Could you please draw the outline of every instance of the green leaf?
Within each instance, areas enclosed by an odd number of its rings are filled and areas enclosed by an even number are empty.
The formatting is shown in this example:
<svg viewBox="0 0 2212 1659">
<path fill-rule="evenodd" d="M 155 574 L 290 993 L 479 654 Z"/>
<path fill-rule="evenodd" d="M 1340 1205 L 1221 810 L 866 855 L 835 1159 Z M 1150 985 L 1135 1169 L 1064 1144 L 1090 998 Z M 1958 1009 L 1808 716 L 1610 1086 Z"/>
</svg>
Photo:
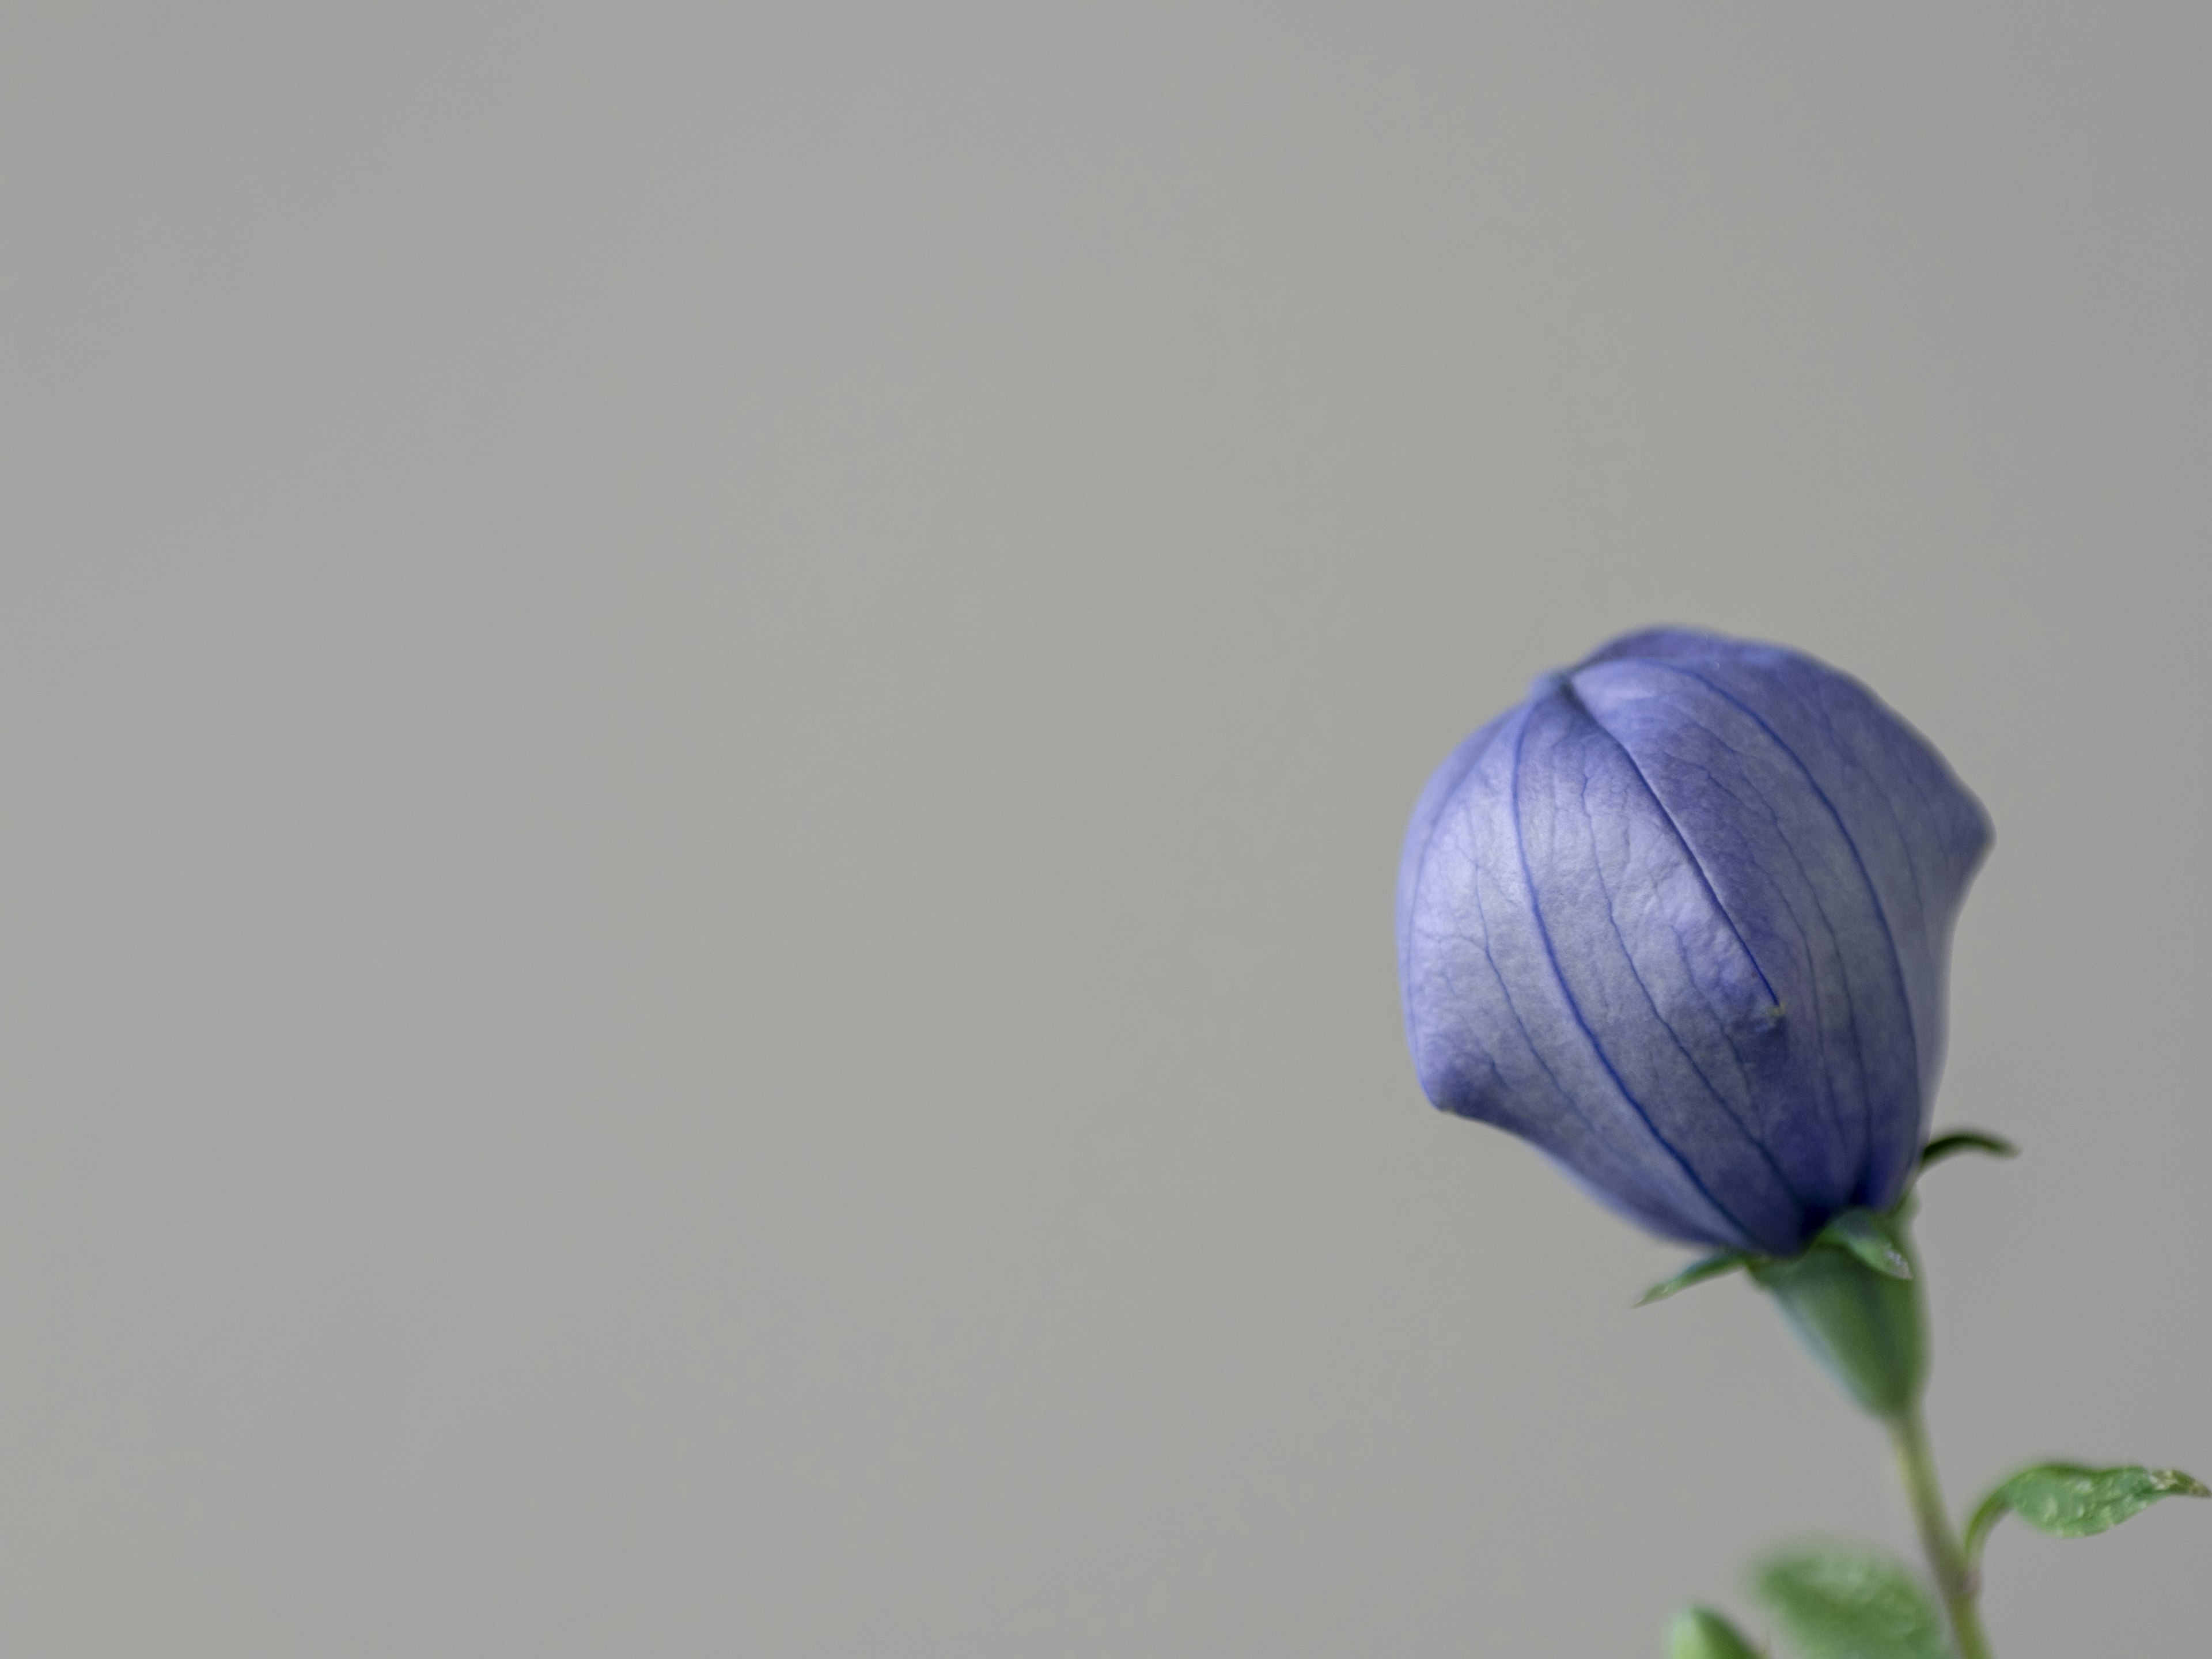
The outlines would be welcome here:
<svg viewBox="0 0 2212 1659">
<path fill-rule="evenodd" d="M 1866 1209 L 1851 1209 L 1838 1214 L 1819 1235 L 1816 1243 L 1832 1243 L 1848 1250 L 1868 1267 L 1891 1278 L 1909 1280 L 1913 1278 L 1911 1265 L 1884 1218 Z"/>
<path fill-rule="evenodd" d="M 2002 1138 L 1985 1132 L 1966 1130 L 1952 1132 L 1930 1140 L 1922 1152 L 1918 1167 L 1922 1171 L 1943 1160 L 1966 1152 L 1976 1152 L 2002 1158 L 2018 1157 L 2019 1147 Z"/>
<path fill-rule="evenodd" d="M 1756 1258 L 1751 1253 L 1730 1249 L 1704 1258 L 1671 1278 L 1650 1287 L 1634 1305 L 1643 1306 L 1659 1301 L 1705 1281 L 1747 1267 Z"/>
<path fill-rule="evenodd" d="M 1709 1608 L 1693 1606 L 1679 1613 L 1669 1628 L 1667 1650 L 1668 1659 L 1759 1659 L 1759 1653 L 1725 1617 Z"/>
<path fill-rule="evenodd" d="M 1812 1659 L 1952 1659 L 1941 1618 L 1925 1589 L 1908 1569 L 1884 1556 L 1848 1549 L 1817 1548 L 1790 1552 L 1768 1559 L 1757 1571 L 1753 1585 L 1791 1638 Z"/>
<path fill-rule="evenodd" d="M 1967 1530 L 1965 1547 L 1970 1560 L 1977 1559 L 1990 1531 L 2008 1510 L 2046 1534 L 2069 1539 L 2093 1535 L 2113 1528 L 2167 1496 L 2212 1497 L 2212 1490 L 2183 1472 L 2126 1465 L 2100 1469 L 2056 1462 L 2032 1467 L 2017 1473 L 1995 1489 L 1975 1513 Z"/>
</svg>

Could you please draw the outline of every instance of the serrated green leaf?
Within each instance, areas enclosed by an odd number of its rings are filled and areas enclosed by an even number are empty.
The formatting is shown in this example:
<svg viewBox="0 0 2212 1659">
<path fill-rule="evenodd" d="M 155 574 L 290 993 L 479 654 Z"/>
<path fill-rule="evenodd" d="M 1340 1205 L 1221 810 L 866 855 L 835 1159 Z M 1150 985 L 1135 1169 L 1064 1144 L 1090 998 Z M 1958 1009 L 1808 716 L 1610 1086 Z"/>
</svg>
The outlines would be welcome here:
<svg viewBox="0 0 2212 1659">
<path fill-rule="evenodd" d="M 1668 1659 L 1759 1659 L 1759 1654 L 1725 1617 L 1709 1608 L 1693 1606 L 1680 1612 L 1669 1628 L 1667 1651 Z"/>
<path fill-rule="evenodd" d="M 1977 1152 L 2004 1159 L 2018 1156 L 2019 1147 L 2003 1139 L 1985 1132 L 1965 1130 L 1949 1133 L 1929 1140 L 1922 1152 L 1918 1166 L 1922 1172 L 1937 1163 L 1965 1152 Z"/>
<path fill-rule="evenodd" d="M 2021 1470 L 1994 1490 L 1976 1512 L 1966 1532 L 1966 1548 L 1970 1559 L 1978 1556 L 1989 1532 L 2008 1510 L 2046 1534 L 2067 1539 L 2094 1535 L 2116 1526 L 2168 1496 L 2212 1497 L 2206 1486 L 2179 1470 L 2154 1470 L 2140 1466 L 2121 1466 L 2100 1469 L 2055 1462 Z"/>
<path fill-rule="evenodd" d="M 1838 1244 L 1871 1268 L 1891 1278 L 1907 1280 L 1914 1277 L 1911 1263 L 1885 1220 L 1869 1210 L 1853 1209 L 1840 1212 L 1825 1227 L 1816 1241 Z"/>
<path fill-rule="evenodd" d="M 1768 1559 L 1757 1571 L 1753 1585 L 1793 1641 L 1811 1659 L 1951 1659 L 1951 1651 L 1938 1611 L 1917 1578 L 1900 1564 L 1875 1553 L 1833 1547 L 1794 1551 Z"/>
<path fill-rule="evenodd" d="M 1747 1267 L 1756 1258 L 1749 1253 L 1729 1249 L 1702 1259 L 1677 1274 L 1649 1288 L 1635 1305 L 1648 1305 L 1710 1279 Z"/>
</svg>

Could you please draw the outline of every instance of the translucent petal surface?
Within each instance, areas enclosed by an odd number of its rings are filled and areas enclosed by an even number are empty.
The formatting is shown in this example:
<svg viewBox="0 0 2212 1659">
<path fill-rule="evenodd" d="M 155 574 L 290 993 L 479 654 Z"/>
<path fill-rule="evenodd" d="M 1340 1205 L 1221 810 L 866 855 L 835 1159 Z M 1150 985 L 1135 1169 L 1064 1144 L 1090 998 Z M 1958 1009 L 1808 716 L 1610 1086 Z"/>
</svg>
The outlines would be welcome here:
<svg viewBox="0 0 2212 1659">
<path fill-rule="evenodd" d="M 1788 650 L 1671 629 L 1627 636 L 1568 673 L 1540 679 L 1527 702 L 1468 738 L 1431 780 L 1410 824 L 1398 891 L 1398 935 L 1409 1041 L 1423 1085 L 1437 1105 L 1524 1135 L 1606 1200 L 1658 1232 L 1780 1253 L 1794 1250 L 1841 1208 L 1887 1205 L 1901 1191 L 1923 1137 L 1942 1052 L 1946 951 L 1954 913 L 1989 838 L 1985 818 L 1933 749 L 1853 681 Z"/>
</svg>

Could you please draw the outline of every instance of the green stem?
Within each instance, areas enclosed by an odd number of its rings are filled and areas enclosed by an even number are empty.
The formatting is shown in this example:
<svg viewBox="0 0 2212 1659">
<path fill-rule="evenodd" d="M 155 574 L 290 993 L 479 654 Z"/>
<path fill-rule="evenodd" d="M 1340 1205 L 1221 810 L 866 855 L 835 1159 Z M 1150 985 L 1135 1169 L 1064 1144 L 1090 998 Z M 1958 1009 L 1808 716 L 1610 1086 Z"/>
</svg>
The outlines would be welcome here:
<svg viewBox="0 0 2212 1659">
<path fill-rule="evenodd" d="M 1917 1399 L 1887 1419 L 1900 1472 L 1915 1516 L 1926 1558 L 1944 1605 L 1962 1659 L 1992 1659 L 1992 1652 L 1981 1624 L 1978 1606 L 1978 1577 L 1965 1558 L 1943 1502 L 1921 1407 Z"/>
</svg>

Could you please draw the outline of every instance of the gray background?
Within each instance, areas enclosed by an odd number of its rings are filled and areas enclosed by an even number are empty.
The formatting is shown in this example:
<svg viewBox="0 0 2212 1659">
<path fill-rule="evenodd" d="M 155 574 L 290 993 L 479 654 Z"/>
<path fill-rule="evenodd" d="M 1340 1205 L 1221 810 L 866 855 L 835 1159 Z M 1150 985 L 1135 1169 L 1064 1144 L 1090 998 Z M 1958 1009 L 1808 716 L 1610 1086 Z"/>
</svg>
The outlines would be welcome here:
<svg viewBox="0 0 2212 1659">
<path fill-rule="evenodd" d="M 1745 1558 L 1807 1528 L 1908 1538 L 1880 1446 L 1735 1283 L 1632 1315 L 1632 1295 L 1681 1259 L 1590 1206 L 1514 1142 L 1429 1110 L 1403 1054 L 1389 927 L 1399 830 L 1427 769 L 1538 671 L 1653 619 L 1787 639 L 1857 672 L 1936 738 L 1993 811 L 1999 841 L 1962 923 L 1944 1121 L 2014 1134 L 2029 1156 L 1942 1173 L 1922 1230 L 1939 1316 L 1933 1418 L 1954 1499 L 2037 1453 L 2212 1466 L 2207 1263 L 2205 544 L 2212 522 L 2212 111 L 2201 7 L 9 7 L 0 25 L 0 1650 L 40 1655 L 1640 1655 L 1680 1599 L 1737 1596 Z M 2005 1656 L 2199 1654 L 2212 1616 L 2212 1508 L 2172 1504 L 2093 1542 L 1999 1536 L 1988 1605 Z"/>
</svg>

